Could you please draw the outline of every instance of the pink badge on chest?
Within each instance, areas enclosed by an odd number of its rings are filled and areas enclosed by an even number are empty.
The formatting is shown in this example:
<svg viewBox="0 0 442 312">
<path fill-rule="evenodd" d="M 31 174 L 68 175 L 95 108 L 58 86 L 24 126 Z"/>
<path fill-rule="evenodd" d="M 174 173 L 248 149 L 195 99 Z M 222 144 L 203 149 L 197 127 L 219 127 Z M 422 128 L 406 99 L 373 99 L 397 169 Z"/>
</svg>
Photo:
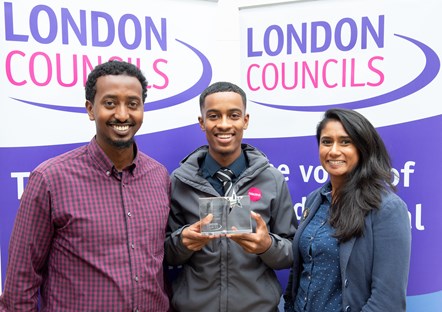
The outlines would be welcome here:
<svg viewBox="0 0 442 312">
<path fill-rule="evenodd" d="M 260 189 L 253 187 L 249 189 L 248 194 L 250 198 L 251 201 L 259 201 L 261 199 L 262 195 L 262 193 Z"/>
</svg>

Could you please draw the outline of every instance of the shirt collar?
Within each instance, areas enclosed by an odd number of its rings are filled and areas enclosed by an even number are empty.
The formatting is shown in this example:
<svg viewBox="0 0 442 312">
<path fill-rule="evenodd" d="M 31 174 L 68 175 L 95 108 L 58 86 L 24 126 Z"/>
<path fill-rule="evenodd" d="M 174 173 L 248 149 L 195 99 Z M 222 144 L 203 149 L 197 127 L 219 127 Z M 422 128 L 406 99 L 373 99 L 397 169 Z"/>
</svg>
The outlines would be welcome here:
<svg viewBox="0 0 442 312">
<path fill-rule="evenodd" d="M 100 168 L 108 174 L 108 175 L 116 170 L 112 162 L 105 153 L 99 145 L 94 137 L 90 142 L 89 147 L 88 145 L 88 150 L 91 156 Z M 133 162 L 123 170 L 127 170 L 133 174 L 133 172 L 139 162 L 138 151 L 137 145 L 134 142 L 134 154 L 135 156 Z"/>
<path fill-rule="evenodd" d="M 328 182 L 322 186 L 320 192 L 320 193 L 324 199 L 325 197 L 330 203 L 332 200 L 331 196 L 332 188 L 331 184 L 332 183 Z"/>
<path fill-rule="evenodd" d="M 245 156 L 242 150 L 240 155 L 233 163 L 228 166 L 229 169 L 232 170 L 235 175 L 235 177 L 239 177 L 242 172 L 246 169 L 247 165 Z M 207 152 L 205 159 L 205 166 L 210 176 L 214 176 L 217 171 L 221 168 L 222 168 L 212 157 L 209 152 L 208 154 Z"/>
</svg>

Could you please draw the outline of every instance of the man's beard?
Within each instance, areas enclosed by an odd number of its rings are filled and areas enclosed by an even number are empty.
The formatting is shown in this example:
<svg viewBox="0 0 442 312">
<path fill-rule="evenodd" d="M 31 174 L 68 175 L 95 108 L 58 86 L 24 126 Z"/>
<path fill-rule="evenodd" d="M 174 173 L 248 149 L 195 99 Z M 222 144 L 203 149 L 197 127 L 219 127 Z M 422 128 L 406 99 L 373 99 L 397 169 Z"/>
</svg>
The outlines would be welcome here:
<svg viewBox="0 0 442 312">
<path fill-rule="evenodd" d="M 134 138 L 132 138 L 130 139 L 125 141 L 123 140 L 109 140 L 109 143 L 111 143 L 111 145 L 119 149 L 122 149 L 129 148 L 133 145 L 134 141 Z"/>
</svg>

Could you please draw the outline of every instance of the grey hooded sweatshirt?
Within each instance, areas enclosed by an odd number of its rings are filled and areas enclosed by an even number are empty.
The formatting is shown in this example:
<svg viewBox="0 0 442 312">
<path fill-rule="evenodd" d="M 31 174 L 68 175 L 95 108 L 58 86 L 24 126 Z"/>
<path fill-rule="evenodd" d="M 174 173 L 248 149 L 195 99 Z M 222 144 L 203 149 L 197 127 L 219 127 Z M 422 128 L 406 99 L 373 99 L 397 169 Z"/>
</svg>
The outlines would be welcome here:
<svg viewBox="0 0 442 312">
<path fill-rule="evenodd" d="M 267 226 L 272 239 L 272 245 L 267 251 L 259 255 L 247 253 L 235 242 L 225 237 L 212 240 L 201 250 L 196 252 L 187 249 L 182 243 L 180 235 L 185 227 L 200 220 L 198 198 L 220 196 L 208 181 L 202 177 L 201 170 L 199 165 L 208 151 L 208 146 L 202 146 L 190 154 L 181 162 L 181 166 L 171 174 L 172 183 L 171 208 L 165 245 L 165 258 L 169 266 L 182 266 L 181 272 L 173 282 L 172 306 L 178 311 L 196 311 L 263 312 L 278 311 L 277 307 L 280 300 L 282 289 L 274 270 L 289 268 L 293 263 L 292 240 L 295 233 L 297 224 L 289 191 L 283 175 L 271 165 L 264 154 L 250 145 L 241 144 L 249 166 L 234 183 L 234 190 L 238 196 L 249 195 L 252 191 L 251 210 L 261 215 Z M 255 232 L 256 223 L 252 218 L 252 227 Z"/>
</svg>

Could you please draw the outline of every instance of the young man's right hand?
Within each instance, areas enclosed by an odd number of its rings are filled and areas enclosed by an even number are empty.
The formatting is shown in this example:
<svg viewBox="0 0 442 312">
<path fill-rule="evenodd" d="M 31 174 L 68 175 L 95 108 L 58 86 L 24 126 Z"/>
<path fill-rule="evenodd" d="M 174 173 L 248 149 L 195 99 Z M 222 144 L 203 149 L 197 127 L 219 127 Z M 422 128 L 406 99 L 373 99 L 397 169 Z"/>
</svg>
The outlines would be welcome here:
<svg viewBox="0 0 442 312">
<path fill-rule="evenodd" d="M 181 240 L 185 247 L 190 250 L 194 251 L 198 251 L 202 249 L 208 242 L 216 238 L 220 238 L 220 235 L 205 235 L 201 234 L 201 229 L 202 225 L 207 224 L 211 222 L 213 218 L 213 214 L 208 214 L 205 218 L 185 228 L 181 233 Z"/>
</svg>

